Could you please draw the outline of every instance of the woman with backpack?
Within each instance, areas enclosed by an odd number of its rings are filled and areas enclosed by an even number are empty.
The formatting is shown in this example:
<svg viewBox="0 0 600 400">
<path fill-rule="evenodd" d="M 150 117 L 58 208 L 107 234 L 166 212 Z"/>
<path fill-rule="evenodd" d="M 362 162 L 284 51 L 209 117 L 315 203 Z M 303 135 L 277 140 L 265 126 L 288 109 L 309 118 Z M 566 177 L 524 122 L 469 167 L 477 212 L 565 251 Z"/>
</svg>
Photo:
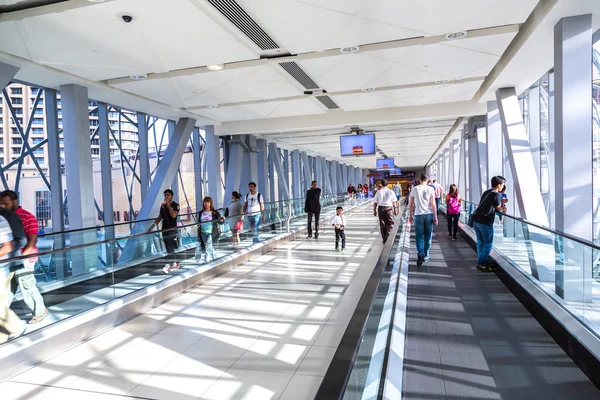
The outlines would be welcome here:
<svg viewBox="0 0 600 400">
<path fill-rule="evenodd" d="M 218 239 L 220 232 L 219 224 L 224 224 L 224 219 L 217 210 L 215 210 L 212 198 L 207 196 L 203 200 L 203 209 L 199 212 L 198 221 L 200 224 L 198 228 L 198 236 L 201 246 L 202 252 L 205 257 L 205 262 L 209 262 L 209 256 L 213 260 L 217 258 L 216 252 L 213 246 L 213 241 Z"/>
<path fill-rule="evenodd" d="M 456 240 L 458 228 L 458 223 L 460 215 L 461 205 L 461 197 L 455 184 L 451 184 L 449 188 L 449 192 L 446 196 L 447 211 L 448 231 L 448 236 L 452 236 L 452 240 Z"/>
</svg>

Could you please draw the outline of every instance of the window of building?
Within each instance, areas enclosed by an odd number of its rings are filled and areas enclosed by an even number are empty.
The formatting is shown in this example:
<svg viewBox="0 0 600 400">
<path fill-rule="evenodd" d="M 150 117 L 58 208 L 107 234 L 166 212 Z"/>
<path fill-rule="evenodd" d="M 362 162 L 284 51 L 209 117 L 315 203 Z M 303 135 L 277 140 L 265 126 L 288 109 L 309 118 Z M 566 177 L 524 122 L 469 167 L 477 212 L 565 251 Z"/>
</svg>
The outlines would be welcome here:
<svg viewBox="0 0 600 400">
<path fill-rule="evenodd" d="M 2 155 L 3 157 L 4 153 L 4 149 L 0 147 L 0 155 Z"/>
<path fill-rule="evenodd" d="M 62 120 L 59 120 L 58 123 L 58 128 L 62 129 L 63 127 L 63 125 Z"/>
<path fill-rule="evenodd" d="M 13 95 L 17 95 L 22 94 L 22 88 L 18 87 L 16 88 L 11 88 L 11 94 Z"/>
<path fill-rule="evenodd" d="M 22 127 L 23 124 L 23 118 L 16 118 L 16 119 L 11 117 L 12 123 L 15 124 L 18 122 Z"/>
<path fill-rule="evenodd" d="M 3 127 L 0 127 L 0 135 L 4 134 L 3 133 Z M 3 137 L 0 137 L 0 144 L 2 143 L 3 139 Z"/>
<path fill-rule="evenodd" d="M 99 121 L 97 120 L 90 120 L 90 126 L 97 127 L 95 126 L 99 126 Z"/>
<path fill-rule="evenodd" d="M 4 117 L 0 116 L 0 124 L 3 124 L 3 118 Z"/>
<path fill-rule="evenodd" d="M 17 128 L 13 127 L 11 129 L 11 134 L 14 135 L 19 135 L 19 132 Z"/>
<path fill-rule="evenodd" d="M 45 161 L 44 157 L 35 157 L 36 162 L 37 161 L 40 166 L 44 166 L 45 165 Z"/>
<path fill-rule="evenodd" d="M 22 138 L 18 137 L 20 138 L 12 138 L 12 144 L 15 145 L 22 145 L 23 143 Z"/>
<path fill-rule="evenodd" d="M 52 211 L 51 202 L 51 196 L 50 191 L 46 190 L 35 190 L 35 214 L 39 224 L 42 226 L 48 226 L 51 219 L 51 209 Z"/>
<path fill-rule="evenodd" d="M 100 144 L 100 143 L 99 139 L 93 139 L 91 142 L 92 146 L 93 145 L 99 146 Z"/>
<path fill-rule="evenodd" d="M 57 112 L 57 116 L 61 118 L 62 118 L 62 109 L 58 109 Z"/>
<path fill-rule="evenodd" d="M 18 97 L 14 97 L 16 98 L 11 98 L 11 101 L 13 105 L 18 105 L 23 104 L 23 99 Z"/>
<path fill-rule="evenodd" d="M 43 148 L 39 148 L 34 150 L 33 154 L 39 156 L 44 156 L 44 150 Z"/>
<path fill-rule="evenodd" d="M 32 141 L 33 145 L 36 145 L 40 143 L 45 139 L 43 138 L 32 138 Z"/>
<path fill-rule="evenodd" d="M 32 87 L 31 90 L 31 94 L 34 96 L 36 96 L 38 93 L 40 89 L 38 88 L 36 88 Z"/>
<path fill-rule="evenodd" d="M 33 118 L 32 124 L 37 125 L 43 125 L 44 123 L 44 119 L 42 118 Z M 59 122 L 59 125 L 61 125 L 63 124 Z"/>
<path fill-rule="evenodd" d="M 12 147 L 11 150 L 11 154 L 16 155 L 14 154 L 19 155 L 21 152 L 21 147 Z"/>
<path fill-rule="evenodd" d="M 44 133 L 44 129 L 42 128 L 32 128 L 32 134 L 35 135 L 43 135 Z"/>
<path fill-rule="evenodd" d="M 44 114 L 44 112 L 42 108 L 36 108 L 35 111 L 34 115 L 37 116 L 43 116 Z"/>
<path fill-rule="evenodd" d="M 22 115 L 23 113 L 23 109 L 19 107 L 16 107 L 12 110 L 14 110 L 14 114 L 17 115 Z"/>
<path fill-rule="evenodd" d="M 94 155 L 98 155 L 100 154 L 100 150 L 97 148 L 92 148 L 91 150 L 91 154 Z"/>
</svg>

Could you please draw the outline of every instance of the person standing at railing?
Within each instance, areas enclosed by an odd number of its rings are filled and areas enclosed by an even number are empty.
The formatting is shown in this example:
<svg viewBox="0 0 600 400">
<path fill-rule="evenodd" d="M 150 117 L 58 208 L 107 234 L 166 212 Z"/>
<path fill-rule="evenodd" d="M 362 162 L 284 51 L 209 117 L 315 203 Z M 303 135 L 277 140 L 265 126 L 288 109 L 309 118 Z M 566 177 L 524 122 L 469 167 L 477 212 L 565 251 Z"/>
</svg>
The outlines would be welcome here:
<svg viewBox="0 0 600 400">
<path fill-rule="evenodd" d="M 17 271 L 11 284 L 11 292 L 13 297 L 18 287 L 20 287 L 24 302 L 33 313 L 33 317 L 29 322 L 30 325 L 41 321 L 49 314 L 38 288 L 34 273 L 37 257 L 30 257 L 32 258 L 22 260 L 24 268 Z M 6 190 L 0 194 L 1 199 L 0 204 L 4 209 L 14 213 L 19 217 L 23 228 L 24 239 L 25 244 L 21 250 L 21 255 L 33 255 L 37 254 L 38 222 L 35 216 L 31 213 L 25 210 L 20 206 L 17 193 L 11 190 Z M 15 234 L 13 230 L 13 238 Z"/>
<path fill-rule="evenodd" d="M 259 231 L 262 215 L 265 209 L 263 197 L 256 189 L 256 182 L 251 182 L 248 184 L 249 192 L 245 197 L 245 202 L 243 210 L 243 214 L 249 214 L 249 221 L 250 227 L 253 233 L 253 243 L 257 243 L 260 242 Z"/>
<path fill-rule="evenodd" d="M 207 196 L 203 200 L 203 208 L 198 215 L 198 221 L 200 224 L 198 228 L 198 236 L 205 258 L 204 262 L 208 262 L 217 258 L 217 255 L 213 245 L 214 241 L 218 239 L 220 231 L 218 224 L 224 224 L 224 219 L 217 210 L 215 210 L 212 198 Z"/>
<path fill-rule="evenodd" d="M 26 330 L 26 324 L 9 308 L 10 294 L 10 286 L 14 273 L 11 269 L 10 263 L 0 263 L 0 344 L 19 336 Z M 14 248 L 12 231 L 7 220 L 0 216 L 0 260 L 6 259 L 8 255 L 12 252 Z"/>
<path fill-rule="evenodd" d="M 433 233 L 433 225 L 437 226 L 438 224 L 436 209 L 434 188 L 427 184 L 429 178 L 427 174 L 421 174 L 419 185 L 414 186 L 410 194 L 409 207 L 409 222 L 415 227 L 415 240 L 418 253 L 417 266 L 419 267 L 430 259 L 430 251 Z"/>
<path fill-rule="evenodd" d="M 159 215 L 151 226 L 148 232 L 152 231 L 158 224 L 158 223 L 162 221 L 162 237 L 168 255 L 173 257 L 173 266 L 167 263 L 163 268 L 163 272 L 167 274 L 172 270 L 179 268 L 175 251 L 177 247 L 177 243 L 176 243 L 178 235 L 177 229 L 169 229 L 177 227 L 177 217 L 180 209 L 179 204 L 173 201 L 173 192 L 170 188 L 164 191 L 164 201 L 162 202 Z"/>
<path fill-rule="evenodd" d="M 308 214 L 308 225 L 307 230 L 308 234 L 307 239 L 312 238 L 312 221 L 314 216 L 315 222 L 315 226 L 314 230 L 315 234 L 315 239 L 318 239 L 319 233 L 319 223 L 321 208 L 320 199 L 321 193 L 321 189 L 317 187 L 318 185 L 316 181 L 312 181 L 311 185 L 311 189 L 307 190 L 306 195 L 304 211 Z"/>
<path fill-rule="evenodd" d="M 493 271 L 497 268 L 489 264 L 488 259 L 493 246 L 494 232 L 493 228 L 496 212 L 503 212 L 502 194 L 500 193 L 505 185 L 506 179 L 501 176 L 494 176 L 491 181 L 492 188 L 484 192 L 481 197 L 479 204 L 473 215 L 473 227 L 475 231 L 477 239 L 477 253 L 478 255 L 477 268 L 487 271 Z"/>
<path fill-rule="evenodd" d="M 240 239 L 239 232 L 243 227 L 243 206 L 240 201 L 241 195 L 235 190 L 232 194 L 231 202 L 226 210 L 226 215 L 225 216 L 229 218 L 229 225 L 232 233 L 233 245 L 234 247 L 240 244 Z"/>
<path fill-rule="evenodd" d="M 376 194 L 374 198 L 374 203 L 373 207 L 374 215 L 379 217 L 380 230 L 384 244 L 386 243 L 394 224 L 393 216 L 398 214 L 396 197 L 393 191 L 388 188 L 388 182 L 384 179 L 382 182 L 382 188 Z"/>
<path fill-rule="evenodd" d="M 449 192 L 446 196 L 447 211 L 448 231 L 448 236 L 452 237 L 453 240 L 456 240 L 457 236 L 459 217 L 460 217 L 461 203 L 462 199 L 455 184 L 451 184 L 449 188 Z"/>
</svg>

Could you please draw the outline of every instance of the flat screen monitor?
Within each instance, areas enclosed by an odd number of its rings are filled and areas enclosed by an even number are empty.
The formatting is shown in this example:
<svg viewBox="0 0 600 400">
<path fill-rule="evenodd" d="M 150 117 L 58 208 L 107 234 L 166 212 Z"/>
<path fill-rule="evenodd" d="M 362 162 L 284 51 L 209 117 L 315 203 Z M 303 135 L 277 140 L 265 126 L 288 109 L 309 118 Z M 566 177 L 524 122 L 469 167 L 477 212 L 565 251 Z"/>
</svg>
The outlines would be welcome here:
<svg viewBox="0 0 600 400">
<path fill-rule="evenodd" d="M 377 159 L 376 162 L 376 169 L 379 170 L 392 171 L 395 169 L 394 160 L 393 158 L 386 158 L 384 159 Z"/>
<path fill-rule="evenodd" d="M 375 148 L 375 134 L 363 134 L 361 135 L 354 135 L 340 136 L 340 142 L 341 156 L 358 156 L 373 155 L 376 153 Z"/>
</svg>

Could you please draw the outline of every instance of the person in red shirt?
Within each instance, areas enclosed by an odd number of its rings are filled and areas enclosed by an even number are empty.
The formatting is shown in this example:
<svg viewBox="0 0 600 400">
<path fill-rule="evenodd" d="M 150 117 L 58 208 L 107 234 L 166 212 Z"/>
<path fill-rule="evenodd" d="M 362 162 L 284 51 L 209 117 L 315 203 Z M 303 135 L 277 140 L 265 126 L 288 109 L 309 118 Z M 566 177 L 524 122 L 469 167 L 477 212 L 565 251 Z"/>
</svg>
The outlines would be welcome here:
<svg viewBox="0 0 600 400">
<path fill-rule="evenodd" d="M 23 260 L 24 268 L 16 272 L 14 279 L 11 284 L 11 290 L 14 295 L 18 286 L 20 286 L 24 302 L 32 310 L 34 317 L 28 322 L 31 324 L 42 321 L 48 315 L 48 311 L 45 305 L 42 297 L 37 287 L 34 272 L 35 264 L 37 261 L 37 257 L 32 257 Z M 0 206 L 8 210 L 15 212 L 20 218 L 24 228 L 27 241 L 21 252 L 22 255 L 34 255 L 38 253 L 37 246 L 36 248 L 38 233 L 38 221 L 34 215 L 20 207 L 17 193 L 11 190 L 5 190 L 0 195 Z"/>
</svg>

